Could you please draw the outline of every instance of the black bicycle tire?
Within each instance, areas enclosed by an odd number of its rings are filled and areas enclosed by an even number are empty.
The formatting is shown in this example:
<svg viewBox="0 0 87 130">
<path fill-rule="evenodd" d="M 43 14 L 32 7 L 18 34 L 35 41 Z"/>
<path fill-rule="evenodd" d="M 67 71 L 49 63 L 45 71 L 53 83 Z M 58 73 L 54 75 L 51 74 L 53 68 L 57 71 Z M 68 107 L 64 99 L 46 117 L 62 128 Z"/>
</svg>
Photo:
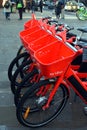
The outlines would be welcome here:
<svg viewBox="0 0 87 130">
<path fill-rule="evenodd" d="M 25 88 L 25 87 L 23 87 L 25 83 L 26 80 L 29 80 L 27 79 L 35 75 L 36 74 L 38 74 L 38 70 L 36 68 L 34 69 L 33 70 L 33 71 L 27 75 L 26 76 L 23 80 L 21 84 L 20 83 L 20 87 L 17 87 L 16 91 L 15 92 L 14 99 L 14 103 L 17 108 L 17 105 L 20 99 L 21 94 L 20 94 L 22 89 Z M 31 84 L 28 85 L 30 86 L 27 86 L 28 89 L 31 85 L 33 85 L 33 83 Z M 23 97 L 23 94 L 22 95 Z"/>
<path fill-rule="evenodd" d="M 23 105 L 27 98 L 29 98 L 30 94 L 34 92 L 36 88 L 37 89 L 39 85 L 39 87 L 44 84 L 49 83 L 49 80 L 45 80 L 47 81 L 42 81 L 38 83 L 31 87 L 32 88 L 28 90 L 23 96 L 18 104 L 17 108 L 16 111 L 17 109 L 16 114 L 17 118 L 20 123 L 25 126 L 34 128 L 43 126 L 47 124 L 56 118 L 61 112 L 65 106 L 68 98 L 68 93 L 66 92 L 68 92 L 66 88 L 65 89 L 64 85 L 61 84 L 61 89 L 62 87 L 63 93 L 64 95 L 62 96 L 66 97 L 67 94 L 67 98 L 64 98 L 61 104 L 61 107 L 57 109 L 60 109 L 56 111 L 58 112 L 54 113 L 55 114 L 51 116 L 53 117 L 51 117 L 46 121 L 38 124 L 34 124 L 30 123 L 29 125 L 29 122 L 28 122 L 23 119 L 22 112 Z M 51 80 L 50 82 L 52 82 Z"/>
<path fill-rule="evenodd" d="M 24 57 L 27 57 L 28 59 L 29 55 L 26 51 L 25 53 L 21 54 L 13 59 L 8 68 L 8 77 L 10 81 L 11 81 L 13 74 L 12 76 L 12 71 L 14 66 L 18 61 L 20 59 Z"/>
<path fill-rule="evenodd" d="M 22 45 L 21 45 L 18 50 L 17 55 L 17 56 L 21 54 L 23 54 L 21 52 L 23 48 L 24 50 L 24 46 Z M 23 51 L 23 53 L 24 53 L 24 52 Z"/>
<path fill-rule="evenodd" d="M 20 71 L 21 69 L 32 62 L 31 58 L 30 60 L 29 60 L 25 62 L 21 65 L 20 66 L 15 72 L 11 80 L 11 85 L 10 85 L 12 93 L 15 94 L 16 87 L 19 86 L 21 86 L 16 83 L 15 82 L 16 76 Z"/>
<path fill-rule="evenodd" d="M 17 83 L 16 80 L 16 78 L 20 72 L 22 75 L 21 71 L 22 73 L 23 68 L 24 68 L 28 65 L 32 63 L 33 63 L 31 59 L 25 62 L 21 65 L 20 66 L 15 72 L 12 78 L 12 84 L 14 84 L 18 86 L 22 85 L 21 86 L 23 85 L 22 80 L 21 83 Z M 24 77 L 24 78 L 23 82 L 27 80 L 28 79 L 28 75 L 26 73 L 27 77 Z"/>
</svg>

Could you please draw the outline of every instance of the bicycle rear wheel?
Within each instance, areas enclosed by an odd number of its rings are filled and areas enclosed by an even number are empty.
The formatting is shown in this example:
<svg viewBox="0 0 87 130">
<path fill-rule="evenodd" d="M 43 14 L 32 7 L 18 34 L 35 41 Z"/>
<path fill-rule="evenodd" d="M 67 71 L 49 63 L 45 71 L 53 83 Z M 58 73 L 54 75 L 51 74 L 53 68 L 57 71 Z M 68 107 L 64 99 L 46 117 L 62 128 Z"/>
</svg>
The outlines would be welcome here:
<svg viewBox="0 0 87 130">
<path fill-rule="evenodd" d="M 16 113 L 18 121 L 23 125 L 24 125 L 28 127 L 38 127 L 43 126 L 50 122 L 58 116 L 63 109 L 67 101 L 68 97 L 68 92 L 66 88 L 61 84 L 58 89 L 51 103 L 50 104 L 49 108 L 45 110 L 42 109 L 42 107 L 46 102 L 48 97 L 51 90 L 51 88 L 53 88 L 55 84 L 55 81 L 49 80 L 44 80 L 32 86 L 31 87 L 23 96 L 18 104 Z M 47 93 L 43 96 L 39 95 L 41 96 L 36 96 L 36 93 L 41 86 L 44 86 L 44 88 L 48 85 L 50 85 L 50 87 Z M 25 116 L 26 112 L 28 112 L 26 118 Z"/>
</svg>

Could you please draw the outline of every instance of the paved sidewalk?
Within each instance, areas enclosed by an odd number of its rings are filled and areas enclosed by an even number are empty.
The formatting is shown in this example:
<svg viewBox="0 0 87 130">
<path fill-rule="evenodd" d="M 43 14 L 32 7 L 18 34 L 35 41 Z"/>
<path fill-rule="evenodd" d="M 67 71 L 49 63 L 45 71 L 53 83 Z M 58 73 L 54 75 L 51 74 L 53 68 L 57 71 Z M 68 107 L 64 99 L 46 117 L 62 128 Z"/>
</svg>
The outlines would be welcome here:
<svg viewBox="0 0 87 130">
<path fill-rule="evenodd" d="M 17 51 L 21 44 L 19 37 L 19 32 L 24 29 L 24 23 L 30 19 L 31 17 L 31 13 L 24 13 L 22 21 L 18 21 L 18 13 L 14 14 L 16 13 L 11 14 L 11 19 L 10 21 L 6 21 L 3 12 L 2 14 L 2 10 L 0 10 L 0 130 L 26 130 L 31 128 L 27 128 L 20 125 L 17 120 L 15 110 L 16 112 L 16 109 L 14 103 L 14 97 L 10 89 L 10 83 L 8 79 L 7 73 L 9 65 L 12 60 L 16 55 Z M 80 100 L 78 96 L 76 102 L 74 100 L 74 95 L 75 95 L 71 89 L 71 95 L 69 100 L 62 113 L 52 122 L 46 126 L 37 129 L 43 130 L 46 129 L 68 130 L 87 130 L 87 116 L 84 115 L 83 111 L 83 107 L 85 104 Z M 74 13 L 70 14 L 68 11 L 65 15 L 65 20 L 59 20 L 59 22 L 65 23 L 71 26 L 74 26 L 75 28 L 74 32 L 79 34 L 76 29 L 77 27 L 86 26 L 87 26 L 87 21 L 78 21 Z M 51 12 L 53 11 L 47 11 L 45 10 L 42 15 L 40 12 L 36 12 L 36 16 L 37 18 L 41 18 L 43 16 L 51 16 L 55 19 L 55 15 Z M 87 35 L 84 36 L 87 37 Z"/>
</svg>

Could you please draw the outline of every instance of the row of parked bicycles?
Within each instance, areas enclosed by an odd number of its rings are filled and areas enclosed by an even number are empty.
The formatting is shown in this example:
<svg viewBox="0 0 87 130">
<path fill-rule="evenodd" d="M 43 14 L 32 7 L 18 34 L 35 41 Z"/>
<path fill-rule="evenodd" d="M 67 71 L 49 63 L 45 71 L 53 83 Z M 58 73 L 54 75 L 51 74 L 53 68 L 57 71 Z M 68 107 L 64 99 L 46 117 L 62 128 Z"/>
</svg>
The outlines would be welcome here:
<svg viewBox="0 0 87 130">
<path fill-rule="evenodd" d="M 59 24 L 56 20 L 54 20 L 50 17 L 40 18 L 42 19 L 36 19 L 34 14 L 32 14 L 32 18 L 24 24 L 24 30 L 22 30 L 19 34 L 19 35 L 22 45 L 18 51 L 16 56 L 11 62 L 8 69 L 8 77 L 10 81 L 11 85 L 11 90 L 14 95 L 14 101 L 16 108 L 16 115 L 19 122 L 23 125 L 29 127 L 34 127 L 32 128 L 43 126 L 47 124 L 56 118 L 61 113 L 65 106 L 70 95 L 70 89 L 72 88 L 74 92 L 78 95 L 85 104 L 87 104 L 87 40 L 83 38 L 82 39 L 82 34 L 87 33 L 87 28 L 78 28 L 78 32 L 79 30 L 81 32 L 79 36 L 69 31 L 75 28 L 71 27 L 70 27 L 62 23 Z"/>
</svg>

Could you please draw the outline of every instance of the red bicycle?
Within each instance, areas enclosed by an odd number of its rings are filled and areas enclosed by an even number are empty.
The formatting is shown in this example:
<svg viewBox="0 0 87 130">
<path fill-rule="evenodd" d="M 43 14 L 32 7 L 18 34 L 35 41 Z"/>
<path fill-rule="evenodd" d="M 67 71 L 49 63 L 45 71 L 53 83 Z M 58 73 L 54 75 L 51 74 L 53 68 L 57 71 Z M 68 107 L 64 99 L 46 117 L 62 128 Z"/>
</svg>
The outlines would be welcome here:
<svg viewBox="0 0 87 130">
<path fill-rule="evenodd" d="M 25 66 L 22 65 L 18 68 L 13 77 L 12 83 L 13 85 L 11 86 L 14 91 L 16 90 L 15 99 L 14 97 L 15 101 L 14 99 L 16 105 L 16 107 L 18 103 L 20 98 L 21 98 L 21 94 L 22 95 L 26 92 L 22 90 L 26 90 L 27 91 L 26 87 L 25 86 L 29 87 L 29 86 L 38 82 L 40 82 L 38 81 L 42 78 L 42 74 L 40 73 L 39 72 L 35 63 L 36 62 L 33 62 L 27 65 L 25 63 Z M 27 48 L 29 51 L 33 59 L 34 52 L 43 47 L 50 43 L 54 42 L 55 40 L 55 42 L 59 39 L 54 39 L 56 38 L 51 35 L 47 35 L 43 37 L 42 37 L 37 40 L 34 41 L 30 43 L 29 42 L 30 38 L 29 40 L 28 36 L 24 38 L 24 43 L 27 43 L 28 44 L 28 48 Z M 56 36 L 60 36 L 62 39 L 62 36 L 66 38 L 63 38 L 63 40 L 65 39 L 64 43 L 65 42 L 69 42 L 70 44 L 74 44 L 76 37 L 76 36 L 73 35 L 75 34 L 68 33 L 68 36 L 67 33 L 68 31 L 67 30 L 72 30 L 68 26 L 69 29 L 66 28 L 68 27 L 63 27 L 65 26 L 63 24 L 61 25 L 59 25 L 57 29 L 58 30 L 60 31 L 56 34 Z M 82 61 L 82 48 L 80 52 L 80 53 L 71 64 L 72 64 L 72 68 L 75 70 L 78 70 Z M 27 75 L 25 75 L 19 78 L 19 74 L 20 72 L 24 72 L 24 68 L 27 73 Z M 23 33 L 26 31 L 21 32 Z M 28 32 L 30 31 L 28 30 L 27 30 Z M 64 36 L 62 35 L 65 34 Z M 19 81 L 20 78 L 20 83 Z M 75 44 L 75 45 L 77 44 L 75 43 Z"/>
<path fill-rule="evenodd" d="M 87 104 L 87 70 L 76 71 L 72 69 L 71 64 L 72 61 L 78 56 L 80 52 L 76 48 L 69 44 L 61 41 L 57 41 L 36 51 L 34 55 L 35 61 L 36 59 L 37 66 L 39 70 L 43 76 L 42 80 L 41 80 L 37 83 L 31 86 L 27 92 L 25 93 L 21 99 L 18 104 L 16 113 L 18 121 L 22 124 L 29 127 L 39 127 L 45 125 L 50 122 L 58 116 L 62 111 L 66 104 L 68 97 L 69 99 L 70 92 L 69 88 L 72 87 L 75 93 Z M 86 57 L 87 59 L 87 50 L 85 47 L 84 50 L 83 57 L 83 63 L 82 61 L 83 69 L 85 64 L 87 67 Z M 82 64 L 79 69 L 82 68 Z"/>
</svg>

